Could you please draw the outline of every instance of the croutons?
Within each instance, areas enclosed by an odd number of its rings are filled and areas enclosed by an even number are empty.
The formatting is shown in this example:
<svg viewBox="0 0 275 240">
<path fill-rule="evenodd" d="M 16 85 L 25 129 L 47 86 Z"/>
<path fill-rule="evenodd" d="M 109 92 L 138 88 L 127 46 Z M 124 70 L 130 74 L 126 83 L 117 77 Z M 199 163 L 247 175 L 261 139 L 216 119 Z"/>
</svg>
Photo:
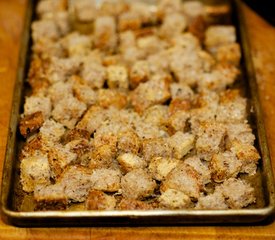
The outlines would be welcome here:
<svg viewBox="0 0 275 240">
<path fill-rule="evenodd" d="M 139 200 L 123 198 L 119 203 L 117 206 L 117 209 L 122 210 L 150 210 L 154 209 L 154 205 L 146 202 L 144 201 L 139 201 Z"/>
<path fill-rule="evenodd" d="M 118 66 L 112 65 L 107 68 L 107 81 L 109 88 L 113 88 L 128 89 L 129 82 L 128 79 L 128 73 L 126 67 L 122 66 Z"/>
<path fill-rule="evenodd" d="M 218 210 L 219 209 L 228 209 L 228 207 L 226 203 L 225 198 L 219 191 L 215 191 L 214 193 L 204 196 L 199 197 L 197 204 L 195 208 L 198 209 L 207 209 L 209 210 L 214 209 Z"/>
<path fill-rule="evenodd" d="M 20 166 L 20 181 L 25 192 L 33 192 L 36 186 L 36 185 L 45 184 L 50 184 L 50 167 L 47 156 L 43 155 L 39 155 L 37 156 L 33 156 L 22 159 Z"/>
<path fill-rule="evenodd" d="M 139 151 L 141 146 L 141 142 L 138 136 L 135 131 L 131 130 L 130 131 L 124 132 L 120 132 L 118 137 L 117 148 L 119 152 L 129 153 L 138 154 Z"/>
<path fill-rule="evenodd" d="M 26 98 L 24 106 L 24 116 L 33 114 L 37 112 L 42 112 L 43 116 L 44 119 L 46 120 L 51 115 L 52 105 L 50 99 L 47 97 L 31 96 Z"/>
<path fill-rule="evenodd" d="M 126 106 L 128 102 L 127 95 L 123 92 L 116 89 L 99 89 L 97 93 L 97 99 L 98 105 L 104 108 L 108 108 L 111 106 L 121 109 L 125 107 Z"/>
<path fill-rule="evenodd" d="M 32 133 L 39 129 L 42 125 L 44 122 L 43 115 L 41 111 L 37 112 L 36 112 L 30 115 L 25 116 L 24 118 L 20 120 L 20 124 L 19 127 L 21 135 L 22 135 L 26 138 L 28 134 Z"/>
<path fill-rule="evenodd" d="M 181 209 L 188 208 L 191 203 L 191 200 L 189 196 L 188 196 L 184 193 L 178 190 L 173 189 L 169 189 L 164 192 L 161 195 L 158 199 L 159 203 L 160 201 L 160 206 L 162 206 L 171 209 Z"/>
<path fill-rule="evenodd" d="M 59 141 L 65 132 L 65 129 L 63 125 L 54 121 L 55 120 L 46 120 L 40 129 L 41 138 L 44 144 L 49 144 L 54 143 Z"/>
<path fill-rule="evenodd" d="M 114 196 L 110 196 L 101 191 L 95 190 L 91 190 L 93 191 L 90 191 L 85 202 L 86 208 L 88 210 L 114 210 L 116 205 L 116 198 L 115 200 Z"/>
<path fill-rule="evenodd" d="M 134 64 L 131 68 L 129 75 L 130 81 L 130 86 L 133 88 L 137 87 L 140 83 L 145 82 L 148 80 L 149 80 L 150 75 L 150 71 L 149 64 L 147 61 L 141 60 L 134 63 Z"/>
<path fill-rule="evenodd" d="M 99 89 L 97 88 L 102 88 L 105 82 L 106 78 L 106 69 L 100 63 L 92 62 L 84 62 L 83 68 L 81 72 L 81 75 L 85 83 L 91 87 L 92 88 Z"/>
<path fill-rule="evenodd" d="M 224 45 L 223 45 L 217 48 L 217 50 L 216 55 L 215 55 L 218 62 L 228 64 L 232 64 L 236 66 L 238 66 L 240 62 L 241 54 L 240 49 L 240 45 L 237 43 L 232 43 Z"/>
<path fill-rule="evenodd" d="M 117 160 L 120 165 L 120 166 L 124 173 L 125 172 L 129 172 L 134 170 L 135 169 L 144 169 L 147 165 L 146 161 L 145 161 L 141 158 L 138 156 L 131 153 L 123 153 L 117 157 Z"/>
<path fill-rule="evenodd" d="M 125 198 L 138 199 L 138 200 L 151 196 L 154 192 L 155 187 L 156 189 L 156 184 L 152 177 L 148 174 L 146 170 L 141 169 L 137 169 L 128 173 L 124 176 L 121 179 L 121 184 L 122 194 Z"/>
</svg>

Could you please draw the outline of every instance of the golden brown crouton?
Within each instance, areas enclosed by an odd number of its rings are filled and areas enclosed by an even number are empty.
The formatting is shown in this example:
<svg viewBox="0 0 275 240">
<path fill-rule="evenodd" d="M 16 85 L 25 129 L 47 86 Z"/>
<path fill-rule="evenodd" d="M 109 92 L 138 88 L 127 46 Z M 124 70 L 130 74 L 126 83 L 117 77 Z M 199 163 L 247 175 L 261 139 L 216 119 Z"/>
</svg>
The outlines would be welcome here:
<svg viewBox="0 0 275 240">
<path fill-rule="evenodd" d="M 63 125 L 59 123 L 58 123 L 51 119 L 52 120 L 47 120 L 45 121 L 40 129 L 40 132 L 41 138 L 44 144 L 48 145 L 60 141 L 61 138 L 65 132 L 65 129 Z"/>
<path fill-rule="evenodd" d="M 192 101 L 194 97 L 194 93 L 192 89 L 187 85 L 182 83 L 172 83 L 170 86 L 170 88 L 172 99 L 176 99 L 187 100 Z"/>
<path fill-rule="evenodd" d="M 153 105 L 145 110 L 143 114 L 142 118 L 146 123 L 150 123 L 160 127 L 164 126 L 167 122 L 169 116 L 168 113 L 168 107 L 164 105 Z"/>
<path fill-rule="evenodd" d="M 154 209 L 154 205 L 149 203 L 145 201 L 139 201 L 139 200 L 123 198 L 119 203 L 117 206 L 117 209 L 120 210 L 150 210 Z"/>
<path fill-rule="evenodd" d="M 129 153 L 138 154 L 139 151 L 141 146 L 141 142 L 138 136 L 135 131 L 131 130 L 130 130 L 128 131 L 127 131 L 119 133 L 118 137 L 117 148 L 119 152 L 124 153 Z"/>
<path fill-rule="evenodd" d="M 65 187 L 60 184 L 55 184 L 51 185 L 38 185 L 34 190 L 34 198 L 36 206 L 35 205 L 35 210 L 64 210 L 67 208 L 68 204 L 68 199 L 66 195 L 65 196 L 64 188 Z"/>
<path fill-rule="evenodd" d="M 172 189 L 167 189 L 166 191 L 162 193 L 158 199 L 160 206 L 171 209 L 181 209 L 188 208 L 190 205 L 191 201 L 190 197 L 185 194 L 185 193 L 178 190 Z"/>
<path fill-rule="evenodd" d="M 150 70 L 148 62 L 144 60 L 140 60 L 140 61 L 135 62 L 133 66 L 131 66 L 130 75 L 129 73 L 130 81 L 130 85 L 132 88 L 136 88 L 140 83 L 145 82 L 149 79 L 150 74 Z"/>
<path fill-rule="evenodd" d="M 84 62 L 83 68 L 81 74 L 81 75 L 84 80 L 84 82 L 92 88 L 99 89 L 97 88 L 102 88 L 106 79 L 106 69 L 100 63 L 92 62 Z"/>
<path fill-rule="evenodd" d="M 101 191 L 95 190 L 91 190 L 88 195 L 85 203 L 87 211 L 88 210 L 114 210 L 116 205 L 116 200 L 114 196 L 110 196 Z"/>
<path fill-rule="evenodd" d="M 194 198 L 198 198 L 201 190 L 202 190 L 202 181 L 197 171 L 194 170 L 194 168 L 184 163 L 181 163 L 168 174 L 166 178 L 162 183 L 161 187 L 161 191 L 162 193 L 168 190 L 169 189 L 174 189 L 180 191 L 184 193 L 188 196 Z"/>
<path fill-rule="evenodd" d="M 90 135 L 88 131 L 81 129 L 74 128 L 74 129 L 69 130 L 62 136 L 61 141 L 64 144 L 66 144 L 70 142 L 75 140 L 79 140 L 83 139 L 88 140 L 90 139 Z"/>
<path fill-rule="evenodd" d="M 144 169 L 147 165 L 146 161 L 140 157 L 132 153 L 122 153 L 124 154 L 120 154 L 117 158 L 118 163 L 119 163 L 122 170 L 127 173 L 128 172 L 132 171 L 135 169 Z"/>
<path fill-rule="evenodd" d="M 161 157 L 154 157 L 150 162 L 149 166 L 148 167 L 150 173 L 152 174 L 153 178 L 159 181 L 161 181 L 165 179 L 166 177 L 171 171 L 172 170 L 177 167 L 177 166 L 180 162 L 178 159 Z"/>
<path fill-rule="evenodd" d="M 58 30 L 58 28 L 54 20 L 52 19 L 40 19 L 42 20 L 37 20 L 33 22 L 31 26 L 32 30 L 32 38 L 35 43 L 41 39 L 46 38 L 54 40 L 56 40 L 60 37 L 60 33 Z"/>
<path fill-rule="evenodd" d="M 55 13 L 61 11 L 65 11 L 67 7 L 67 1 L 65 0 L 41 0 L 43 1 L 39 1 L 36 8 L 36 11 L 39 16 L 39 17 L 43 17 L 46 14 L 51 13 Z"/>
<path fill-rule="evenodd" d="M 165 157 L 169 158 L 172 157 L 173 152 L 171 148 L 168 143 L 167 139 L 163 138 L 156 138 L 154 139 L 147 139 L 143 140 L 142 145 L 142 151 L 144 158 L 147 162 L 149 162 L 155 157 Z"/>
<path fill-rule="evenodd" d="M 97 93 L 98 95 L 97 99 L 98 103 L 98 105 L 104 108 L 107 108 L 111 106 L 121 109 L 125 107 L 127 105 L 128 101 L 127 96 L 124 92 L 114 89 L 99 89 Z"/>
<path fill-rule="evenodd" d="M 29 134 L 34 132 L 40 128 L 43 124 L 44 122 L 43 115 L 41 111 L 37 112 L 36 112 L 30 115 L 25 116 L 25 117 L 20 120 L 19 127 L 21 135 L 25 137 L 26 138 Z"/>
<path fill-rule="evenodd" d="M 235 157 L 235 155 L 228 151 L 223 153 L 214 154 L 210 162 L 209 169 L 210 167 L 212 179 L 216 182 L 222 182 L 227 179 L 231 177 L 236 177 L 239 172 L 240 172 L 242 165 L 241 161 L 237 161 L 239 160 Z"/>
<path fill-rule="evenodd" d="M 184 131 L 187 125 L 187 121 L 190 117 L 190 113 L 185 111 L 178 111 L 176 112 L 170 116 L 167 122 L 168 129 L 171 134 L 173 134 L 178 131 Z"/>
<path fill-rule="evenodd" d="M 237 43 L 231 43 L 229 44 L 223 45 L 217 48 L 216 58 L 218 62 L 228 64 L 232 64 L 236 66 L 239 66 L 241 55 L 240 45 Z"/>
<path fill-rule="evenodd" d="M 97 169 L 93 170 L 90 180 L 92 184 L 92 189 L 96 190 L 100 190 L 106 192 L 115 192 L 119 190 L 121 186 L 120 185 L 121 174 L 119 170 L 107 169 L 101 168 L 103 169 Z"/>
<path fill-rule="evenodd" d="M 173 150 L 173 156 L 178 159 L 180 159 L 184 157 L 189 151 L 193 149 L 195 145 L 194 140 L 195 142 L 195 136 L 189 133 L 184 133 L 180 131 L 179 131 L 174 134 L 174 135 L 167 139 L 168 143 Z"/>
<path fill-rule="evenodd" d="M 136 30 L 140 28 L 142 24 L 141 17 L 137 13 L 132 11 L 128 11 L 128 12 L 123 13 L 119 16 L 118 23 L 118 30 L 121 31 L 132 30 Z"/>
<path fill-rule="evenodd" d="M 156 104 L 163 103 L 169 99 L 170 97 L 169 85 L 167 81 L 167 79 L 165 75 L 155 75 L 150 81 L 143 83 L 140 84 L 132 93 L 131 98 L 131 102 L 137 112 L 142 112 L 147 108 L 151 106 Z"/>
<path fill-rule="evenodd" d="M 20 165 L 20 181 L 22 185 L 23 190 L 26 192 L 33 192 L 35 188 L 36 185 L 45 184 L 50 184 L 50 167 L 47 156 L 45 155 L 36 155 L 38 156 L 34 156 L 23 158 Z"/>
<path fill-rule="evenodd" d="M 107 68 L 107 81 L 109 88 L 114 89 L 112 88 L 117 88 L 127 90 L 128 88 L 129 83 L 128 76 L 128 72 L 126 67 L 118 65 L 112 65 L 108 67 Z"/>
<path fill-rule="evenodd" d="M 239 209 L 245 207 L 250 204 L 254 203 L 256 200 L 254 193 L 254 189 L 250 184 L 243 180 L 239 179 L 229 178 L 231 179 L 226 180 L 223 184 L 219 186 L 218 191 L 220 191 L 226 199 L 226 201 L 229 207 L 233 209 Z"/>
<path fill-rule="evenodd" d="M 124 198 L 138 199 L 138 200 L 151 196 L 154 192 L 154 190 L 157 186 L 155 182 L 147 171 L 142 169 L 137 169 L 128 173 L 124 176 L 121 179 L 121 184 L 122 194 Z"/>
<path fill-rule="evenodd" d="M 46 120 L 51 114 L 52 105 L 51 102 L 50 98 L 47 97 L 31 96 L 26 98 L 24 106 L 24 116 L 33 114 L 37 112 L 42 112 L 44 120 Z"/>
<path fill-rule="evenodd" d="M 170 102 L 169 109 L 169 114 L 172 115 L 177 112 L 180 111 L 187 111 L 191 109 L 191 102 L 188 100 L 184 100 L 176 98 L 174 99 Z"/>
</svg>

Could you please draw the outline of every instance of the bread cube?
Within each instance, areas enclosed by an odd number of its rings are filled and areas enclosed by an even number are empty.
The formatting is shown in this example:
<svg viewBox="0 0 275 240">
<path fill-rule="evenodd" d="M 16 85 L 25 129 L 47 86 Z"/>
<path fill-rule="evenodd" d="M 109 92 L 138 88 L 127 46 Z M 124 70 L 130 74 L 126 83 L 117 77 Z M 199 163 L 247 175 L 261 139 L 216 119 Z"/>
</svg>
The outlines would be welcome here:
<svg viewBox="0 0 275 240">
<path fill-rule="evenodd" d="M 116 205 L 116 200 L 114 196 L 112 196 L 108 195 L 101 191 L 97 190 L 91 190 L 88 195 L 85 203 L 87 211 L 88 210 L 114 210 Z"/>
<path fill-rule="evenodd" d="M 199 197 L 197 204 L 195 208 L 198 209 L 215 210 L 221 210 L 228 209 L 228 207 L 226 203 L 225 198 L 219 191 L 214 191 L 214 193 L 204 196 Z"/>
<path fill-rule="evenodd" d="M 117 88 L 127 90 L 128 88 L 129 83 L 128 76 L 128 72 L 126 67 L 117 65 L 112 65 L 108 67 L 107 68 L 107 81 L 109 88 Z"/>
<path fill-rule="evenodd" d="M 33 114 L 37 112 L 42 112 L 44 120 L 45 120 L 50 117 L 52 108 L 52 106 L 50 98 L 47 97 L 31 96 L 26 98 L 24 106 L 24 116 Z"/>
<path fill-rule="evenodd" d="M 25 138 L 30 134 L 34 132 L 40 128 L 43 125 L 44 121 L 43 115 L 41 111 L 37 112 L 36 112 L 30 115 L 25 116 L 25 117 L 20 120 L 19 127 L 21 135 L 25 137 Z"/>
<path fill-rule="evenodd" d="M 128 172 L 132 171 L 136 169 L 144 169 L 147 165 L 146 161 L 140 157 L 132 153 L 122 153 L 124 154 L 120 154 L 117 158 L 118 163 L 119 163 L 122 170 L 127 173 Z"/>
<path fill-rule="evenodd" d="M 178 190 L 173 189 L 169 189 L 162 193 L 158 199 L 160 206 L 171 209 L 181 209 L 188 208 L 190 205 L 191 201 L 189 196 L 188 196 L 184 193 Z"/>
</svg>

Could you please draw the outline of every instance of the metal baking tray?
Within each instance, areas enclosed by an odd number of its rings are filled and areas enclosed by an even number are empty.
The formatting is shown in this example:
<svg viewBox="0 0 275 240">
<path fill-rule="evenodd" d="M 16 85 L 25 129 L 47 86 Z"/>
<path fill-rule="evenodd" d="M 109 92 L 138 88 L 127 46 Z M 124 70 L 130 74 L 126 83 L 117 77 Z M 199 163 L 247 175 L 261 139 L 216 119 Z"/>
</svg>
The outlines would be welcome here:
<svg viewBox="0 0 275 240">
<path fill-rule="evenodd" d="M 254 129 L 257 140 L 256 145 L 261 155 L 261 159 L 258 168 L 254 184 L 257 196 L 257 204 L 245 209 L 235 210 L 160 210 L 141 211 L 139 210 L 123 211 L 81 211 L 77 210 L 71 211 L 18 211 L 16 207 L 16 201 L 20 199 L 19 182 L 19 162 L 17 157 L 22 145 L 23 140 L 18 131 L 18 125 L 23 104 L 24 95 L 27 90 L 27 85 L 25 81 L 29 66 L 31 51 L 31 46 L 30 29 L 31 23 L 35 16 L 34 12 L 36 1 L 28 1 L 26 14 L 24 31 L 21 39 L 22 43 L 18 68 L 17 78 L 15 84 L 14 95 L 7 143 L 6 154 L 3 172 L 1 202 L 1 214 L 4 221 L 9 224 L 25 227 L 62 226 L 109 226 L 118 225 L 122 226 L 137 225 L 171 225 L 194 224 L 253 224 L 265 222 L 273 219 L 274 207 L 274 182 L 264 124 L 258 94 L 258 87 L 256 83 L 255 74 L 250 53 L 250 48 L 240 1 L 236 0 L 205 0 L 202 2 L 207 5 L 210 14 L 217 23 L 229 23 L 236 26 L 238 34 L 238 40 L 241 45 L 242 51 L 242 79 L 244 90 L 253 110 L 250 117 L 250 123 Z"/>
</svg>

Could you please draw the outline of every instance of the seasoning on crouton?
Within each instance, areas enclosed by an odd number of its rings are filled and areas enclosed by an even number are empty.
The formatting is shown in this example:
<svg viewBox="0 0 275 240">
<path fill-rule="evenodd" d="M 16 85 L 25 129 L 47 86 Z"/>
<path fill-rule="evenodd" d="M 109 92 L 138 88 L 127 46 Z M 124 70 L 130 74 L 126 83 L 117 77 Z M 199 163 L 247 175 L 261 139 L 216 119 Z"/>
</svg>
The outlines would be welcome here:
<svg viewBox="0 0 275 240">
<path fill-rule="evenodd" d="M 67 209 L 68 203 L 68 199 L 66 195 L 65 196 L 64 188 L 65 187 L 60 184 L 55 184 L 51 185 L 38 185 L 34 190 L 34 198 L 36 206 L 35 207 L 36 210 L 63 210 Z"/>
<path fill-rule="evenodd" d="M 132 93 L 131 98 L 131 102 L 137 112 L 142 112 L 149 107 L 156 104 L 163 103 L 169 99 L 170 97 L 169 84 L 168 84 L 166 76 L 160 75 L 155 75 L 150 81 L 143 83 L 140 84 Z"/>
<path fill-rule="evenodd" d="M 180 131 L 184 132 L 186 127 L 188 126 L 188 122 L 187 122 L 190 118 L 190 113 L 185 111 L 177 111 L 171 115 L 167 121 L 167 124 L 169 132 L 172 134 L 177 133 L 175 132 Z"/>
<path fill-rule="evenodd" d="M 198 198 L 202 189 L 202 180 L 200 176 L 196 170 L 192 167 L 184 163 L 181 163 L 169 173 L 164 181 L 162 182 L 161 187 L 161 191 L 162 193 L 168 190 L 169 189 L 174 189 L 180 191 L 184 193 L 188 196 L 192 198 Z"/>
<path fill-rule="evenodd" d="M 195 139 L 194 135 L 193 135 L 189 133 L 184 133 L 180 131 L 179 131 L 169 138 L 168 139 L 168 143 L 173 150 L 173 156 L 178 159 L 180 159 L 184 157 L 188 152 L 194 148 L 194 143 Z"/>
<path fill-rule="evenodd" d="M 30 134 L 34 132 L 40 128 L 43 124 L 44 122 L 43 115 L 41 111 L 39 111 L 27 116 L 26 116 L 20 120 L 19 127 L 21 135 L 25 137 L 25 138 Z"/>
<path fill-rule="evenodd" d="M 121 109 L 125 107 L 126 106 L 128 102 L 127 95 L 122 91 L 115 89 L 99 89 L 97 93 L 97 97 L 98 105 L 104 108 L 107 108 L 111 106 Z"/>
<path fill-rule="evenodd" d="M 89 193 L 85 202 L 86 208 L 88 210 L 114 210 L 116 205 L 116 200 L 114 196 L 112 196 L 108 195 L 101 191 L 97 190 L 91 190 Z"/>
<path fill-rule="evenodd" d="M 248 183 L 244 180 L 232 178 L 226 180 L 223 184 L 219 186 L 218 191 L 220 191 L 226 199 L 226 202 L 229 207 L 233 209 L 239 209 L 247 206 L 250 204 L 254 203 L 256 200 L 254 193 L 254 188 Z"/>
<path fill-rule="evenodd" d="M 33 192 L 36 186 L 36 185 L 45 184 L 50 184 L 50 167 L 47 156 L 45 155 L 40 155 L 36 156 L 33 156 L 21 159 L 20 170 L 20 181 L 22 185 L 23 190 L 26 192 Z"/>
<path fill-rule="evenodd" d="M 129 153 L 138 154 L 139 151 L 141 146 L 141 142 L 138 136 L 135 131 L 131 130 L 130 131 L 124 132 L 119 133 L 118 139 L 117 146 L 118 151 L 124 153 Z"/>
<path fill-rule="evenodd" d="M 140 60 L 140 61 L 135 62 L 133 66 L 131 66 L 131 69 L 129 75 L 130 81 L 130 85 L 132 88 L 136 88 L 140 83 L 145 82 L 148 80 L 149 80 L 150 75 L 150 71 L 149 64 L 148 62 L 144 60 Z"/>
<path fill-rule="evenodd" d="M 159 181 L 161 181 L 165 179 L 166 177 L 171 171 L 172 170 L 177 167 L 177 166 L 180 162 L 178 159 L 161 157 L 154 157 L 150 162 L 148 168 L 150 173 L 152 174 L 153 178 Z"/>
<path fill-rule="evenodd" d="M 240 45 L 237 43 L 231 43 L 229 44 L 223 45 L 217 48 L 217 51 L 215 56 L 218 62 L 220 63 L 231 64 L 237 66 L 239 66 L 241 55 Z"/>
<path fill-rule="evenodd" d="M 109 145 L 103 145 L 99 146 L 90 152 L 89 157 L 90 161 L 89 162 L 89 168 L 93 169 L 98 168 L 108 168 L 112 166 L 116 155 L 116 149 Z"/>
<path fill-rule="evenodd" d="M 94 169 L 90 178 L 91 183 L 92 185 L 92 189 L 96 190 L 100 190 L 106 192 L 115 192 L 119 190 L 121 186 L 120 187 L 121 174 L 119 170 L 107 169 L 101 168 L 103 169 Z"/>
<path fill-rule="evenodd" d="M 156 125 L 160 127 L 164 127 L 166 124 L 168 120 L 169 115 L 168 114 L 168 107 L 164 105 L 153 105 L 145 110 L 143 114 L 142 118 L 146 123 L 150 123 Z"/>
<path fill-rule="evenodd" d="M 128 73 L 126 67 L 117 65 L 112 65 L 108 67 L 107 68 L 107 81 L 109 88 L 117 88 L 127 90 L 128 88 L 129 83 L 128 78 Z"/>
<path fill-rule="evenodd" d="M 223 153 L 214 154 L 210 162 L 210 166 L 209 167 L 211 171 L 211 175 L 213 180 L 216 182 L 222 182 L 226 179 L 233 177 L 236 177 L 239 172 L 240 172 L 242 164 L 241 163 L 235 156 L 235 155 L 228 151 Z"/>
<path fill-rule="evenodd" d="M 127 173 L 128 172 L 132 171 L 135 169 L 143 169 L 147 166 L 147 162 L 143 159 L 140 157 L 132 153 L 124 153 L 120 155 L 117 158 L 118 163 L 119 163 L 122 170 Z"/>
<path fill-rule="evenodd" d="M 52 105 L 51 104 L 51 100 L 47 97 L 31 96 L 26 98 L 24 106 L 24 116 L 33 114 L 37 112 L 42 112 L 43 116 L 44 119 L 46 120 L 51 114 Z"/>
<path fill-rule="evenodd" d="M 158 199 L 160 206 L 171 209 L 182 209 L 190 207 L 191 201 L 190 197 L 183 192 L 173 189 L 167 189 L 166 191 L 162 193 Z"/>
<path fill-rule="evenodd" d="M 147 197 L 151 196 L 154 192 L 155 187 L 156 189 L 156 182 L 155 182 L 147 171 L 142 169 L 137 169 L 127 173 L 126 175 L 121 178 L 121 185 L 122 193 L 123 197 L 128 198 L 140 200 L 146 197 Z"/>
</svg>

